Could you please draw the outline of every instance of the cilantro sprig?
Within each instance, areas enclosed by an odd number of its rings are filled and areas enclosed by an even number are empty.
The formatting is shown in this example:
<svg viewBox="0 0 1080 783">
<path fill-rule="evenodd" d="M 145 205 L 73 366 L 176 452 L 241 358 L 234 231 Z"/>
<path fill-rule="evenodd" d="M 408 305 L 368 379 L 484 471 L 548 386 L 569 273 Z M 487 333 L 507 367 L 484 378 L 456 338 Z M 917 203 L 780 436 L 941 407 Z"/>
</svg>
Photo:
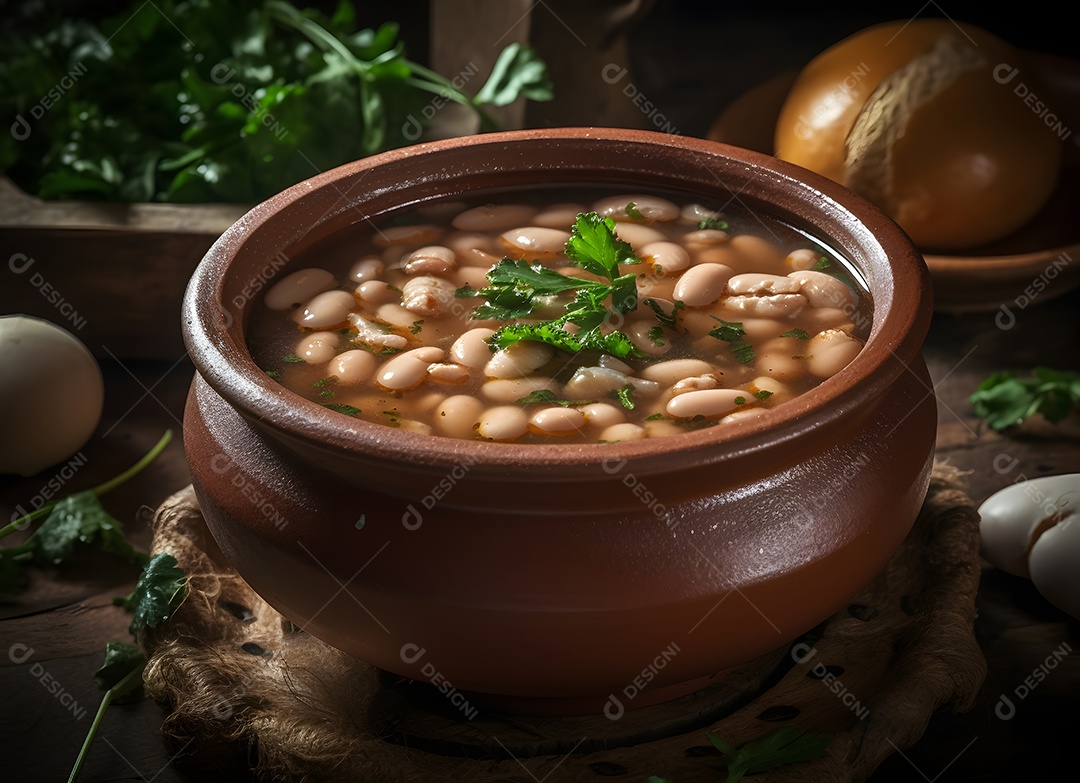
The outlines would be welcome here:
<svg viewBox="0 0 1080 783">
<path fill-rule="evenodd" d="M 746 340 L 742 322 L 729 322 L 714 316 L 709 316 L 721 324 L 708 332 L 710 336 L 729 343 L 737 361 L 742 364 L 746 364 L 756 359 L 756 354 L 752 346 Z"/>
<path fill-rule="evenodd" d="M 1073 409 L 1080 408 L 1080 372 L 1062 371 L 1040 366 L 1035 368 L 1030 377 L 1020 377 L 1012 371 L 995 372 L 983 381 L 969 399 L 977 415 L 984 419 L 992 429 L 1001 430 L 1021 423 L 1038 412 L 1051 423 L 1058 423 L 1065 419 Z"/>
<path fill-rule="evenodd" d="M 170 430 L 165 432 L 152 449 L 129 468 L 111 479 L 91 489 L 71 494 L 17 519 L 0 529 L 0 538 L 27 527 L 45 516 L 45 521 L 20 544 L 0 549 L 0 593 L 15 592 L 22 581 L 24 566 L 61 567 L 74 563 L 84 551 L 94 546 L 123 560 L 141 565 L 147 562 L 146 555 L 134 549 L 124 537 L 122 524 L 103 507 L 98 498 L 138 474 L 160 454 L 172 439 Z"/>
<path fill-rule="evenodd" d="M 599 279 L 563 275 L 538 263 L 504 258 L 487 273 L 488 285 L 480 289 L 466 287 L 456 290 L 456 296 L 462 298 L 483 297 L 487 302 L 474 309 L 473 317 L 480 320 L 510 320 L 529 316 L 536 310 L 549 305 L 562 294 L 573 293 L 575 298 L 565 304 L 565 315 L 536 324 L 508 324 L 496 331 L 488 341 L 493 348 L 504 348 L 523 340 L 543 342 L 570 353 L 593 350 L 621 358 L 644 355 L 624 332 L 602 330 L 609 318 L 636 310 L 638 306 L 636 276 L 632 273 L 622 274 L 619 266 L 642 263 L 630 244 L 618 238 L 615 220 L 591 212 L 578 215 L 565 248 L 565 254 L 574 264 Z M 562 327 L 572 323 L 579 328 L 572 334 Z"/>
<path fill-rule="evenodd" d="M 114 599 L 114 604 L 134 613 L 128 632 L 137 640 L 143 634 L 167 621 L 186 596 L 187 577 L 171 554 L 161 552 L 149 559 L 131 594 Z M 106 646 L 105 660 L 94 676 L 95 682 L 104 694 L 67 782 L 75 783 L 107 709 L 113 703 L 128 703 L 140 699 L 147 659 L 140 647 L 120 641 L 109 641 Z"/>
</svg>

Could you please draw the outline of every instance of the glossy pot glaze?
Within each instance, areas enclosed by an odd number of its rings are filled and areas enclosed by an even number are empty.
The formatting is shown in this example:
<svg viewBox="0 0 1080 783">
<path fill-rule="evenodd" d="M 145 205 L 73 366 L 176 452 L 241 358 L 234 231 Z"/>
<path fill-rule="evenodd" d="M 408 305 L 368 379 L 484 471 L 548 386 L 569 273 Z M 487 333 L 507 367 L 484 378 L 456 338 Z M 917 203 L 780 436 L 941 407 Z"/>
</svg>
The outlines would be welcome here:
<svg viewBox="0 0 1080 783">
<path fill-rule="evenodd" d="M 214 244 L 189 284 L 184 307 L 184 336 L 197 369 L 183 429 L 193 481 L 208 525 L 229 560 L 256 591 L 300 628 L 348 653 L 397 674 L 435 683 L 459 705 L 483 702 L 519 712 L 565 714 L 631 709 L 698 689 L 733 666 L 784 645 L 834 613 L 881 569 L 913 525 L 928 484 L 935 434 L 936 404 L 920 349 L 931 315 L 928 278 L 922 259 L 901 231 L 876 208 L 833 182 L 763 155 L 703 140 L 628 130 L 560 129 L 481 135 L 393 151 L 338 168 L 292 188 L 253 209 Z M 354 223 L 438 198 L 554 183 L 624 185 L 628 191 L 673 190 L 723 205 L 731 199 L 824 239 L 861 271 L 874 302 L 872 331 L 863 352 L 839 374 L 760 418 L 659 439 L 614 444 L 538 445 L 475 442 L 412 433 L 344 417 L 281 387 L 254 364 L 245 341 L 245 325 L 255 298 L 306 248 Z"/>
</svg>

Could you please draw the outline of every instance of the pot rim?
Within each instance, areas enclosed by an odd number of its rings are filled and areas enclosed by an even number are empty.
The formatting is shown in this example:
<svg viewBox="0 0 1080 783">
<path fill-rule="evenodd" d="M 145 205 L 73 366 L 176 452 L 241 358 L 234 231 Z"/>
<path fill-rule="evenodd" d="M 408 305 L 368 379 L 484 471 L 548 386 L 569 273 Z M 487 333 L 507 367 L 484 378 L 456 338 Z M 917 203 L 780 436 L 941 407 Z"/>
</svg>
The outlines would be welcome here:
<svg viewBox="0 0 1080 783">
<path fill-rule="evenodd" d="M 443 469 L 468 460 L 471 472 L 504 474 L 508 466 L 537 469 L 537 480 L 582 480 L 581 468 L 603 462 L 646 474 L 662 471 L 672 455 L 693 453 L 698 464 L 730 460 L 818 432 L 880 397 L 918 355 L 930 321 L 932 306 L 928 272 L 922 257 L 903 231 L 878 208 L 843 186 L 807 170 L 763 154 L 712 141 L 648 131 L 602 128 L 560 128 L 479 134 L 396 149 L 340 166 L 286 189 L 248 211 L 213 244 L 191 278 L 183 302 L 183 333 L 190 357 L 209 385 L 251 422 L 286 441 L 297 440 L 326 451 L 371 462 L 384 460 Z M 652 163 L 655 179 L 663 179 L 662 164 L 677 159 L 702 165 L 717 179 L 717 194 L 731 193 L 736 201 L 755 189 L 754 201 L 767 195 L 779 201 L 772 217 L 807 228 L 853 262 L 866 280 L 873 303 L 873 324 L 865 347 L 847 367 L 809 391 L 770 410 L 770 415 L 667 437 L 609 444 L 524 444 L 472 441 L 405 431 L 341 415 L 284 388 L 256 365 L 245 343 L 245 317 L 255 296 L 243 302 L 238 318 L 232 315 L 225 289 L 232 262 L 243 252 L 259 251 L 263 258 L 280 257 L 290 243 L 267 240 L 271 224 L 287 216 L 300 217 L 329 189 L 339 195 L 338 201 L 294 239 L 293 246 L 310 235 L 328 235 L 346 225 L 342 222 L 370 199 L 396 193 L 428 195 L 397 203 L 397 209 L 465 192 L 468 178 L 483 174 L 463 167 L 445 174 L 462 150 L 485 156 L 489 172 L 518 148 L 603 149 L 607 144 Z M 374 170 L 405 167 L 416 177 L 382 189 L 350 195 Z M 572 172 L 560 158 L 553 166 L 518 164 L 519 170 Z M 848 236 L 842 245 L 835 233 L 817 228 L 821 223 L 842 227 Z M 742 190 L 727 189 L 720 175 L 747 182 Z M 617 177 L 587 184 L 633 184 Z M 677 191 L 679 182 L 671 175 L 667 186 Z M 385 214 L 386 208 L 361 218 Z"/>
</svg>

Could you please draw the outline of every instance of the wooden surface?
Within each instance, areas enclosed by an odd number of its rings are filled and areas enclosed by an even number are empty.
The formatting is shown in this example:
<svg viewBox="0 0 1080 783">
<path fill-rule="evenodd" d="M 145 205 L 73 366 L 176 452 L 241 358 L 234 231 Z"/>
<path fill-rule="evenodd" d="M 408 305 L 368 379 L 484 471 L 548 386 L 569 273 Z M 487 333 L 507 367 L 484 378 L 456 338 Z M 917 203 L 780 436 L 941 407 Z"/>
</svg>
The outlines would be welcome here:
<svg viewBox="0 0 1080 783">
<path fill-rule="evenodd" d="M 981 581 L 976 631 L 991 668 L 977 705 L 965 715 L 937 715 L 917 745 L 886 760 L 871 779 L 875 783 L 917 779 L 1012 781 L 1049 770 L 1054 762 L 1069 758 L 1080 695 L 1080 627 L 1040 598 L 1028 582 L 985 568 Z M 38 573 L 26 593 L 0 601 L 0 738 L 9 751 L 3 778 L 18 781 L 62 780 L 76 755 L 100 698 L 91 679 L 109 639 L 125 639 L 127 618 L 110 600 L 132 589 L 135 572 L 103 560 L 96 569 L 63 574 Z M 988 430 L 975 419 L 965 399 L 984 376 L 997 369 L 1025 370 L 1040 363 L 1078 370 L 1080 291 L 1058 300 L 1035 304 L 1018 314 L 1015 327 L 1004 332 L 995 325 L 994 314 L 936 315 L 925 350 L 939 401 L 938 456 L 967 471 L 967 491 L 976 502 L 1022 477 L 1080 471 L 1075 427 L 1054 428 L 1037 424 L 1006 436 Z M 64 491 L 88 488 L 137 460 L 167 427 L 179 434 L 181 410 L 193 368 L 182 356 L 169 362 L 105 362 L 107 409 L 98 433 L 84 449 L 87 464 L 68 481 Z M 84 781 L 187 780 L 164 753 L 157 732 L 161 714 L 153 704 L 111 707 L 83 772 Z M 178 438 L 154 465 L 134 481 L 104 497 L 105 507 L 127 524 L 131 537 L 142 547 L 148 544 L 147 512 L 189 481 Z M 16 504 L 25 504 L 43 489 L 52 473 L 29 479 L 0 478 L 0 519 L 9 520 Z M 1014 715 L 1003 721 L 995 712 L 1004 694 L 1014 703 Z M 1044 665 L 1065 644 L 1072 651 L 1051 670 Z M 71 695 L 79 706 L 65 705 L 58 688 Z M 1001 473 L 993 465 L 1009 466 L 1016 465 Z"/>
</svg>

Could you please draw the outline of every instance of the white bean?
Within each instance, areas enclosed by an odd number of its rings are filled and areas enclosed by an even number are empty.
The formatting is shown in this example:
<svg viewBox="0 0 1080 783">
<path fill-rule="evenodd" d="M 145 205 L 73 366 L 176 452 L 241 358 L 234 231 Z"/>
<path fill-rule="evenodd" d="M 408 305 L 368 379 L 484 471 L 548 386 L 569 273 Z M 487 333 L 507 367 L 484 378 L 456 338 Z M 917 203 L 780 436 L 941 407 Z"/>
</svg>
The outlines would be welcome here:
<svg viewBox="0 0 1080 783">
<path fill-rule="evenodd" d="M 700 307 L 709 305 L 717 301 L 724 292 L 726 286 L 734 274 L 734 270 L 724 264 L 700 264 L 689 269 L 678 279 L 673 292 L 675 299 L 682 302 L 688 307 Z"/>
<path fill-rule="evenodd" d="M 610 443 L 641 440 L 647 436 L 646 430 L 640 426 L 630 423 L 623 422 L 611 425 L 603 430 L 597 440 Z"/>
<path fill-rule="evenodd" d="M 420 248 L 406 255 L 402 260 L 405 273 L 410 276 L 423 275 L 435 275 L 446 276 L 457 268 L 457 261 L 455 252 L 448 247 L 437 245 L 428 245 Z"/>
<path fill-rule="evenodd" d="M 357 261 L 351 268 L 349 275 L 350 279 L 358 284 L 370 280 L 377 279 L 385 270 L 385 265 L 381 259 L 372 256 Z"/>
<path fill-rule="evenodd" d="M 759 354 L 755 364 L 756 371 L 766 377 L 775 379 L 784 382 L 789 382 L 804 377 L 807 371 L 807 359 L 794 359 L 788 354 Z"/>
<path fill-rule="evenodd" d="M 471 395 L 456 395 L 448 398 L 441 403 L 436 410 L 435 424 L 439 431 L 448 436 L 459 438 L 469 438 L 475 436 L 475 426 L 486 407 L 482 401 Z"/>
<path fill-rule="evenodd" d="M 665 386 L 670 386 L 682 378 L 716 372 L 714 366 L 704 360 L 694 359 L 674 359 L 653 364 L 643 368 L 640 374 L 643 378 L 656 382 Z"/>
<path fill-rule="evenodd" d="M 375 371 L 378 361 L 374 354 L 368 351 L 360 349 L 353 349 L 344 352 L 335 357 L 330 363 L 330 373 L 338 378 L 339 383 L 346 385 L 355 385 L 367 381 Z"/>
<path fill-rule="evenodd" d="M 377 306 L 386 303 L 399 301 L 401 294 L 400 290 L 381 280 L 373 279 L 362 282 L 356 289 L 355 293 L 364 303 Z"/>
<path fill-rule="evenodd" d="M 286 276 L 271 287 L 264 297 L 264 303 L 270 310 L 286 310 L 309 300 L 318 294 L 331 288 L 336 284 L 333 275 L 328 271 L 317 268 L 309 268 L 296 271 Z"/>
<path fill-rule="evenodd" d="M 623 409 L 612 404 L 596 402 L 578 408 L 583 414 L 588 427 L 606 428 L 625 421 L 625 415 Z"/>
<path fill-rule="evenodd" d="M 649 321 L 638 320 L 631 323 L 626 331 L 629 338 L 640 351 L 651 356 L 661 356 L 667 354 L 671 349 L 670 339 L 664 335 L 657 337 L 654 331 L 658 324 Z"/>
<path fill-rule="evenodd" d="M 410 312 L 427 317 L 433 317 L 443 314 L 454 298 L 455 286 L 448 281 L 441 278 L 427 275 L 410 279 L 404 284 L 401 294 L 401 302 L 403 307 Z"/>
<path fill-rule="evenodd" d="M 392 332 L 384 325 L 376 323 L 357 313 L 351 313 L 348 317 L 349 323 L 357 333 L 350 339 L 385 348 L 401 349 L 408 345 L 408 341 L 404 336 Z"/>
<path fill-rule="evenodd" d="M 376 374 L 376 385 L 388 390 L 400 391 L 415 388 L 425 379 L 429 365 L 442 360 L 446 354 L 438 347 L 424 346 L 393 356 L 380 367 Z"/>
<path fill-rule="evenodd" d="M 506 231 L 501 235 L 501 239 L 510 249 L 518 251 L 531 257 L 550 257 L 561 256 L 564 252 L 566 244 L 570 237 L 570 233 L 565 230 L 535 226 L 527 226 Z"/>
<path fill-rule="evenodd" d="M 624 222 L 617 226 L 616 233 L 620 239 L 627 242 L 635 249 L 653 243 L 667 240 L 666 235 L 656 229 L 637 223 L 630 223 Z"/>
<path fill-rule="evenodd" d="M 536 212 L 535 208 L 525 205 L 506 204 L 502 205 L 485 205 L 466 210 L 455 217 L 452 222 L 453 227 L 463 231 L 476 232 L 489 232 L 503 230 L 528 223 Z"/>
<path fill-rule="evenodd" d="M 317 332 L 307 335 L 298 343 L 295 354 L 310 364 L 325 364 L 333 358 L 341 340 L 341 336 L 335 332 Z"/>
<path fill-rule="evenodd" d="M 578 215 L 587 211 L 583 205 L 572 203 L 563 203 L 549 206 L 543 209 L 528 221 L 534 225 L 551 228 L 565 228 L 574 224 Z"/>
<path fill-rule="evenodd" d="M 554 354 L 554 348 L 544 343 L 529 341 L 521 341 L 499 350 L 489 359 L 484 368 L 484 372 L 487 377 L 503 379 L 525 377 L 551 360 Z"/>
<path fill-rule="evenodd" d="M 700 390 L 709 389 L 715 389 L 720 386 L 720 382 L 716 375 L 707 372 L 706 374 L 684 378 L 675 383 L 671 389 L 671 395 L 674 396 Z"/>
<path fill-rule="evenodd" d="M 304 327 L 319 329 L 344 323 L 348 315 L 358 303 L 352 293 L 338 290 L 322 292 L 313 298 L 303 307 L 294 312 L 292 319 Z"/>
<path fill-rule="evenodd" d="M 758 236 L 747 234 L 733 236 L 730 241 L 731 246 L 747 259 L 756 268 L 781 268 L 784 257 L 776 244 L 771 241 Z"/>
<path fill-rule="evenodd" d="M 630 385 L 637 391 L 648 395 L 659 393 L 660 385 L 653 381 L 626 375 L 617 371 L 601 367 L 582 367 L 577 369 L 572 377 L 564 386 L 563 391 L 565 399 L 588 399 L 601 397 Z"/>
<path fill-rule="evenodd" d="M 753 407 L 735 411 L 721 418 L 718 423 L 723 424 L 735 423 L 739 421 L 757 418 L 767 413 L 766 409 L 758 407 Z"/>
<path fill-rule="evenodd" d="M 727 243 L 730 239 L 730 235 L 725 231 L 717 229 L 701 229 L 696 231 L 690 232 L 684 236 L 683 241 L 686 246 L 696 249 Z"/>
<path fill-rule="evenodd" d="M 573 434 L 581 430 L 585 426 L 586 420 L 582 412 L 573 408 L 555 406 L 542 409 L 532 414 L 528 420 L 529 430 L 536 434 L 551 436 L 564 436 Z"/>
<path fill-rule="evenodd" d="M 796 294 L 800 292 L 801 285 L 798 280 L 783 276 L 761 273 L 744 273 L 735 275 L 729 279 L 727 286 L 728 293 L 735 296 L 764 296 L 778 294 Z"/>
<path fill-rule="evenodd" d="M 650 243 L 641 248 L 638 254 L 645 263 L 653 264 L 655 274 L 669 274 L 687 269 L 690 265 L 690 255 L 684 247 L 676 243 L 668 241 Z"/>
<path fill-rule="evenodd" d="M 787 256 L 785 260 L 786 265 L 795 271 L 808 270 L 812 269 L 823 258 L 822 254 L 807 248 L 792 250 Z"/>
<path fill-rule="evenodd" d="M 631 194 L 602 198 L 593 205 L 593 210 L 604 217 L 610 217 L 618 221 L 628 222 L 634 220 L 629 212 L 636 211 L 644 221 L 649 222 L 659 221 L 663 222 L 675 220 L 680 216 L 680 210 L 678 206 L 670 201 L 656 196 L 637 194 Z M 627 208 L 630 203 L 634 204 L 633 209 L 628 211 Z"/>
<path fill-rule="evenodd" d="M 624 362 L 610 355 L 604 354 L 598 358 L 598 365 L 605 368 L 611 369 L 626 375 L 630 375 L 634 374 L 633 368 Z"/>
<path fill-rule="evenodd" d="M 461 385 L 467 382 L 470 376 L 470 370 L 462 365 L 450 363 L 432 363 L 428 369 L 428 377 L 431 381 L 448 385 Z"/>
<path fill-rule="evenodd" d="M 807 350 L 810 355 L 807 363 L 810 373 L 820 378 L 827 378 L 833 376 L 849 364 L 862 349 L 862 344 L 857 340 L 844 332 L 837 330 L 825 330 L 811 339 Z"/>
<path fill-rule="evenodd" d="M 417 320 L 417 314 L 412 312 L 397 304 L 391 303 L 380 305 L 376 311 L 376 318 L 387 323 L 400 328 L 405 329 L 412 327 Z"/>
<path fill-rule="evenodd" d="M 697 416 L 703 416 L 707 418 L 717 417 L 737 409 L 749 399 L 754 399 L 747 391 L 724 389 L 707 389 L 687 392 L 679 395 L 669 400 L 666 406 L 667 413 L 675 418 L 688 419 Z M 736 401 L 742 399 L 742 403 Z"/>
<path fill-rule="evenodd" d="M 528 431 L 528 420 L 526 415 L 520 407 L 514 406 L 499 406 L 488 410 L 481 415 L 477 431 L 480 436 L 497 441 L 512 441 L 518 439 Z"/>
<path fill-rule="evenodd" d="M 800 294 L 776 294 L 778 295 L 734 296 L 727 297 L 723 302 L 724 307 L 761 318 L 782 318 L 794 315 L 801 311 L 806 305 L 806 298 Z"/>
<path fill-rule="evenodd" d="M 488 234 L 469 232 L 454 232 L 445 238 L 445 245 L 453 251 L 458 258 L 459 265 L 463 265 L 467 262 L 460 257 L 469 255 L 471 251 L 480 251 L 487 254 L 494 254 L 501 251 L 497 240 Z"/>
<path fill-rule="evenodd" d="M 850 308 L 853 304 L 853 298 L 851 290 L 841 281 L 836 278 L 818 271 L 804 270 L 790 273 L 788 277 L 797 281 L 800 285 L 800 292 L 806 297 L 810 307 L 839 309 Z"/>
<path fill-rule="evenodd" d="M 483 366 L 490 360 L 493 352 L 486 341 L 494 334 L 495 330 L 484 328 L 473 328 L 464 333 L 451 345 L 450 354 L 456 363 L 475 369 Z"/>
<path fill-rule="evenodd" d="M 491 379 L 484 383 L 480 389 L 481 394 L 488 399 L 498 403 L 514 403 L 536 391 L 545 390 L 554 393 L 558 391 L 557 382 L 550 378 L 539 376 L 511 379 Z"/>
</svg>

